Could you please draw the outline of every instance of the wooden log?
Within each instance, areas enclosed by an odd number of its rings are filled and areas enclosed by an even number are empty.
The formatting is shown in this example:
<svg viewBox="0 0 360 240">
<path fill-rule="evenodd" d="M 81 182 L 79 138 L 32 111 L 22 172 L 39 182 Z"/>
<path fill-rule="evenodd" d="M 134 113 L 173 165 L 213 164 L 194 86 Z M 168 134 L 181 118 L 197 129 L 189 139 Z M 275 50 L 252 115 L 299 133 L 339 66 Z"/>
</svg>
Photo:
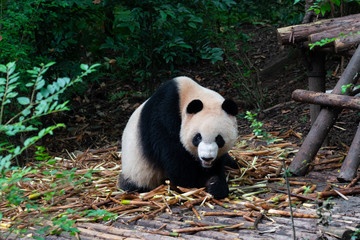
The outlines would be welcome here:
<svg viewBox="0 0 360 240">
<path fill-rule="evenodd" d="M 359 30 L 360 32 L 360 22 L 355 22 L 357 23 L 352 24 L 349 26 L 343 27 L 345 26 L 340 26 L 329 30 L 329 31 L 320 32 L 312 34 L 311 33 L 308 37 L 308 41 L 311 43 L 314 43 L 322 40 L 323 39 L 330 39 L 340 37 L 339 33 L 340 34 L 347 35 L 351 33 L 353 34 L 351 35 L 358 35 L 356 34 Z M 346 41 L 345 39 L 348 37 L 343 37 L 338 40 L 342 41 Z"/>
<path fill-rule="evenodd" d="M 296 89 L 292 94 L 292 98 L 296 101 L 307 103 L 316 104 L 320 105 L 333 107 L 348 108 L 356 110 L 360 110 L 360 98 L 350 96 L 334 94 L 330 93 L 324 93 L 304 90 Z"/>
<path fill-rule="evenodd" d="M 343 163 L 338 176 L 337 179 L 341 182 L 351 181 L 356 177 L 358 168 L 360 164 L 360 123 L 359 123 L 357 131 L 351 145 L 348 153 Z"/>
<path fill-rule="evenodd" d="M 299 151 L 295 156 L 292 162 L 289 167 L 291 172 L 295 175 L 305 175 L 311 162 L 316 155 L 328 133 L 330 129 L 335 122 L 338 114 L 340 113 L 340 109 L 323 108 L 317 118 L 315 122 L 312 126 Z M 345 85 L 355 82 L 360 71 L 360 44 L 350 61 L 344 72 L 336 85 L 332 93 L 335 94 L 342 94 L 341 87 Z M 348 95 L 348 92 L 344 93 Z"/>
<path fill-rule="evenodd" d="M 360 34 L 356 34 L 344 38 L 338 39 L 335 40 L 334 45 L 334 51 L 335 53 L 339 53 L 350 49 L 351 48 L 356 44 L 360 43 Z"/>
<path fill-rule="evenodd" d="M 277 29 L 279 42 L 280 44 L 285 45 L 294 44 L 294 43 L 307 41 L 309 35 L 326 31 L 330 31 L 339 27 L 343 29 L 350 28 L 354 25 L 360 22 L 360 14 L 356 14 L 343 17 L 330 19 L 322 20 L 311 23 L 296 25 L 286 27 Z M 340 32 L 335 35 L 339 36 Z"/>
</svg>

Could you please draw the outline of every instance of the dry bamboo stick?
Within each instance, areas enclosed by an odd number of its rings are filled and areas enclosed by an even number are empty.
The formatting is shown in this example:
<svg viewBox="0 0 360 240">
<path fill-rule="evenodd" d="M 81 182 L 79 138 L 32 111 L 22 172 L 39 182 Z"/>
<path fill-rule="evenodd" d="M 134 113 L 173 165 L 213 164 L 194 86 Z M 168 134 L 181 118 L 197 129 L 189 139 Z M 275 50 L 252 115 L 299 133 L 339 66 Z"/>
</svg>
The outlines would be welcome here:
<svg viewBox="0 0 360 240">
<path fill-rule="evenodd" d="M 360 178 L 360 174 L 358 174 L 357 177 L 352 180 L 346 187 L 347 188 L 353 187 L 359 180 Z"/>
<path fill-rule="evenodd" d="M 332 196 L 337 196 L 338 194 L 336 192 L 332 191 L 322 191 L 324 192 L 320 192 L 309 194 L 308 197 L 317 198 L 324 198 Z M 344 195 L 357 194 L 359 194 L 360 192 L 360 187 L 352 187 L 354 188 L 351 188 L 341 189 L 337 191 Z"/>
<path fill-rule="evenodd" d="M 291 215 L 292 214 L 288 211 L 272 209 L 271 208 L 268 212 L 268 214 L 284 216 L 290 217 Z M 303 213 L 293 212 L 292 216 L 296 218 L 318 218 L 318 216 L 317 215 L 307 214 Z"/>
<path fill-rule="evenodd" d="M 301 194 L 290 193 L 291 196 L 304 200 L 306 200 L 315 201 L 315 202 L 319 200 L 315 198 L 313 196 L 315 195 L 311 194 L 307 195 L 309 196 L 299 195 Z M 285 194 L 287 194 L 287 192 L 285 191 L 279 190 L 275 190 L 278 192 Z M 285 195 L 283 195 L 287 197 L 289 196 Z"/>
<path fill-rule="evenodd" d="M 241 211 L 227 212 L 222 211 L 220 212 L 204 212 L 203 215 L 206 216 L 223 216 L 221 215 L 228 216 L 237 216 L 244 217 L 242 216 L 247 215 L 250 213 L 248 212 Z M 259 214 L 254 213 L 249 214 L 252 216 L 256 216 Z"/>
<path fill-rule="evenodd" d="M 244 225 L 244 223 L 238 223 L 240 224 L 230 225 L 225 225 L 207 226 L 197 227 L 193 227 L 178 229 L 173 229 L 172 232 L 179 233 L 183 233 L 194 232 L 210 230 L 225 229 L 233 229 L 238 228 Z"/>
<path fill-rule="evenodd" d="M 95 238 L 99 238 L 109 240 L 124 240 L 125 238 L 126 237 L 119 236 L 113 235 L 115 234 L 104 233 L 92 230 L 79 227 L 77 228 L 80 232 L 80 235 L 90 236 Z"/>
</svg>

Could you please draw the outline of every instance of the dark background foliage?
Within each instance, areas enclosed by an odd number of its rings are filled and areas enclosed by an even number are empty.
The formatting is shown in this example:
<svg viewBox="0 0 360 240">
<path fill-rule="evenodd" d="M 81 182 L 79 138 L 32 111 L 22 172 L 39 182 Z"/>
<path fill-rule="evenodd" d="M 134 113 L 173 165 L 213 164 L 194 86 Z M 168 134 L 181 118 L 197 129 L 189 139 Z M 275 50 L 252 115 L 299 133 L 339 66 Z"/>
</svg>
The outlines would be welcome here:
<svg viewBox="0 0 360 240">
<path fill-rule="evenodd" d="M 51 61 L 58 62 L 51 74 L 60 75 L 75 75 L 79 73 L 78 67 L 80 63 L 90 64 L 96 62 L 103 63 L 103 69 L 92 80 L 100 78 L 104 76 L 121 79 L 121 81 L 135 81 L 142 84 L 145 90 L 152 91 L 156 82 L 161 81 L 176 74 L 178 67 L 189 64 L 193 64 L 205 59 L 214 64 L 221 62 L 224 56 L 224 51 L 231 51 L 231 41 L 244 37 L 241 30 L 242 24 L 271 24 L 277 26 L 299 23 L 302 19 L 303 11 L 301 5 L 294 5 L 291 0 L 279 1 L 248 1 L 216 0 L 176 1 L 164 0 L 140 1 L 72 0 L 63 1 L 57 0 L 25 0 L 13 1 L 1 0 L 1 24 L 0 58 L 3 64 L 15 60 L 21 69 Z M 218 44 L 226 38 L 230 38 L 226 46 Z"/>
</svg>

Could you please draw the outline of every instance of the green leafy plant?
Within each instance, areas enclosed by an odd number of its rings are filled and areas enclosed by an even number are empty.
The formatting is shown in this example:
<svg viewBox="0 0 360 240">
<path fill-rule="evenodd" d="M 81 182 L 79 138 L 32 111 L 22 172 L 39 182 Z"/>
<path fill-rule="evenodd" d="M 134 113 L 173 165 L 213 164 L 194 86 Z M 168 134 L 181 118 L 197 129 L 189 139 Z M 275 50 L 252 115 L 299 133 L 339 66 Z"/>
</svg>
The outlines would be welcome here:
<svg viewBox="0 0 360 240">
<path fill-rule="evenodd" d="M 35 174 L 39 171 L 28 167 L 24 168 L 13 167 L 14 159 L 20 158 L 22 153 L 33 145 L 47 134 L 53 134 L 54 129 L 66 126 L 61 123 L 47 127 L 41 125 L 41 118 L 48 115 L 67 110 L 67 105 L 68 101 L 60 102 L 60 95 L 70 87 L 77 83 L 81 82 L 82 78 L 95 71 L 97 64 L 91 66 L 81 65 L 82 73 L 76 78 L 72 80 L 69 78 L 59 78 L 53 82 L 47 85 L 44 75 L 54 63 L 44 64 L 27 71 L 30 77 L 25 86 L 30 90 L 28 94 L 20 92 L 20 73 L 16 71 L 16 63 L 12 62 L 5 65 L 0 64 L 0 154 L 0 201 L 8 203 L 9 208 L 13 208 L 17 206 L 22 205 L 28 211 L 39 209 L 39 205 L 34 201 L 41 197 L 50 201 L 55 194 L 64 194 L 63 190 L 31 194 L 29 197 L 24 196 L 24 192 L 18 185 L 18 183 L 28 181 L 32 179 L 25 177 L 29 174 Z M 55 164 L 55 161 L 45 152 L 45 148 L 38 146 L 35 154 L 34 159 L 40 162 L 39 166 Z M 69 172 L 65 171 L 57 176 L 59 178 L 66 178 L 66 182 L 72 182 L 75 184 L 82 184 L 87 180 L 81 179 L 74 181 L 75 175 L 74 170 Z M 24 229 L 20 229 L 12 228 L 10 232 L 20 234 L 24 232 Z M 69 221 L 62 229 L 73 231 L 69 226 Z M 18 142 L 19 136 L 22 136 L 23 142 Z M 58 184 L 65 184 L 64 180 L 63 182 L 55 183 L 54 187 Z M 17 222 L 25 221 L 25 219 L 19 219 Z M 0 220 L 4 215 L 0 214 Z"/>
<path fill-rule="evenodd" d="M 163 75 L 176 72 L 176 68 L 181 65 L 197 62 L 200 59 L 205 59 L 214 64 L 219 61 L 222 61 L 223 50 L 215 46 L 212 37 L 216 31 L 213 31 L 214 24 L 222 22 L 215 20 L 220 16 L 229 11 L 231 7 L 236 6 L 235 2 L 231 0 L 219 0 L 187 2 L 176 2 L 168 0 L 164 1 L 130 2 L 125 1 L 114 10 L 114 34 L 107 37 L 106 41 L 101 45 L 101 49 L 114 51 L 117 57 L 115 57 L 117 68 L 129 74 L 135 81 L 146 84 L 151 89 L 156 80 Z"/>
<path fill-rule="evenodd" d="M 65 90 L 77 83 L 81 82 L 82 78 L 94 71 L 97 64 L 90 67 L 86 65 L 80 65 L 83 72 L 80 76 L 72 80 L 69 78 L 59 78 L 51 84 L 46 84 L 44 77 L 44 73 L 55 63 L 50 63 L 27 71 L 30 76 L 30 81 L 26 83 L 26 87 L 32 89 L 29 96 L 19 96 L 20 73 L 16 71 L 16 65 L 14 61 L 5 65 L 0 64 L 0 71 L 5 77 L 0 77 L 0 131 L 1 135 L 0 162 L 0 173 L 3 174 L 5 170 L 9 168 L 13 160 L 19 156 L 27 149 L 47 134 L 53 134 L 54 129 L 66 126 L 62 123 L 42 128 L 38 127 L 40 118 L 44 116 L 62 111 L 68 110 L 67 105 L 68 101 L 61 103 L 59 97 Z M 27 137 L 30 132 L 35 134 L 25 139 L 22 144 L 10 144 L 9 138 L 15 136 L 26 133 Z"/>
<path fill-rule="evenodd" d="M 312 6 L 307 10 L 309 11 L 313 11 L 317 14 L 319 14 L 321 13 L 324 17 L 326 13 L 331 11 L 331 3 L 335 4 L 336 6 L 340 6 L 341 2 L 340 0 L 316 0 Z"/>
<path fill-rule="evenodd" d="M 360 228 L 357 228 L 351 235 L 351 240 L 356 240 L 360 238 Z"/>
<path fill-rule="evenodd" d="M 246 115 L 243 117 L 246 119 L 251 123 L 250 127 L 253 128 L 253 133 L 254 131 L 255 136 L 258 136 L 267 141 L 268 144 L 273 142 L 275 139 L 271 137 L 271 136 L 266 130 L 261 127 L 263 127 L 263 123 L 258 121 L 256 118 L 257 114 L 258 113 L 253 113 L 249 111 L 246 111 Z"/>
<path fill-rule="evenodd" d="M 353 83 L 349 83 L 351 84 L 343 85 L 341 87 L 341 93 L 344 94 L 349 91 L 352 91 L 354 89 L 355 85 Z"/>
<path fill-rule="evenodd" d="M 333 7 L 334 6 L 340 7 L 341 4 L 349 4 L 354 2 L 360 4 L 360 1 L 358 0 L 316 0 L 310 7 L 308 10 L 309 11 L 314 11 L 316 15 L 322 14 L 320 15 L 324 16 L 328 13 L 334 10 Z M 294 5 L 302 1 L 303 0 L 295 0 L 294 3 Z"/>
<path fill-rule="evenodd" d="M 156 0 L 142 1 L 97 1 L 75 0 L 60 1 L 56 0 L 20 0 L 18 1 L 2 1 L 0 15 L 0 58 L 5 62 L 16 61 L 21 68 L 27 69 L 30 64 L 55 61 L 59 64 L 50 69 L 51 75 L 57 75 L 65 73 L 69 76 L 77 76 L 79 72 L 78 68 L 74 68 L 80 61 L 95 62 L 106 61 L 98 76 L 109 75 L 117 79 L 130 82 L 134 81 L 139 82 L 147 90 L 152 91 L 155 84 L 176 74 L 181 67 L 203 60 L 208 61 L 213 64 L 221 63 L 229 49 L 219 44 L 229 32 L 242 36 L 240 29 L 241 24 L 246 23 L 266 25 L 270 23 L 275 25 L 294 24 L 301 22 L 302 12 L 299 7 L 293 5 L 291 0 L 272 2 L 264 0 L 255 1 L 246 0 L 239 4 L 233 0 L 185 1 L 178 2 L 169 0 L 161 1 Z"/>
<path fill-rule="evenodd" d="M 18 66 L 22 69 L 27 69 L 31 66 L 37 65 L 43 62 L 55 61 L 59 64 L 53 67 L 62 71 L 72 75 L 76 75 L 80 72 L 72 66 L 80 64 L 79 59 L 87 57 L 98 50 L 103 38 L 102 34 L 98 34 L 99 31 L 104 32 L 103 28 L 108 26 L 105 16 L 108 10 L 114 4 L 109 1 L 101 1 L 97 4 L 91 1 L 79 0 L 69 0 L 65 1 L 51 0 L 20 0 L 16 1 L 1 1 L 0 24 L 0 59 L 4 62 L 9 62 L 16 61 Z"/>
</svg>

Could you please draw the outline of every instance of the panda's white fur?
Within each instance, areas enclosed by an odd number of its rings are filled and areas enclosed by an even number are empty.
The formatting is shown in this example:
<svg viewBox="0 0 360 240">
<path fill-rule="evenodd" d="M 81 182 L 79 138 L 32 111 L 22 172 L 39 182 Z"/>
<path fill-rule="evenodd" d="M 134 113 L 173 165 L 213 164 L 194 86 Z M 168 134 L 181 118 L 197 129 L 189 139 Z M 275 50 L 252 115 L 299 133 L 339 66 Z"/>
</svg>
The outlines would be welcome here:
<svg viewBox="0 0 360 240">
<path fill-rule="evenodd" d="M 154 164 L 149 163 L 144 156 L 141 150 L 141 144 L 140 140 L 138 122 L 142 108 L 146 102 L 137 108 L 131 116 L 124 130 L 122 138 L 122 173 L 125 179 L 130 179 L 138 186 L 142 186 L 145 188 L 153 188 L 157 186 L 162 182 L 165 177 L 165 175 L 161 169 L 155 167 Z"/>
<path fill-rule="evenodd" d="M 209 179 L 214 176 L 222 180 L 219 189 L 213 191 L 215 195 L 224 188 L 224 171 L 223 166 L 229 158 L 227 154 L 236 141 L 237 133 L 236 113 L 230 114 L 224 110 L 223 104 L 225 100 L 220 94 L 201 86 L 188 77 L 177 77 L 156 93 L 139 107 L 135 111 L 130 118 L 124 130 L 122 140 L 122 173 L 119 177 L 119 187 L 129 190 L 140 189 L 144 190 L 154 188 L 161 184 L 167 178 L 184 187 L 196 187 L 200 185 L 209 184 Z M 202 109 L 193 114 L 187 113 L 187 108 L 193 100 L 200 100 L 202 104 Z M 200 132 L 201 140 L 196 147 L 193 142 L 194 136 Z M 215 140 L 219 136 L 224 143 L 220 148 Z M 142 136 L 141 131 L 141 126 L 146 135 L 151 134 L 151 136 Z M 223 198 L 228 190 L 217 195 Z M 168 106 L 176 103 L 180 106 Z M 148 118 L 151 123 L 147 122 Z"/>
</svg>

